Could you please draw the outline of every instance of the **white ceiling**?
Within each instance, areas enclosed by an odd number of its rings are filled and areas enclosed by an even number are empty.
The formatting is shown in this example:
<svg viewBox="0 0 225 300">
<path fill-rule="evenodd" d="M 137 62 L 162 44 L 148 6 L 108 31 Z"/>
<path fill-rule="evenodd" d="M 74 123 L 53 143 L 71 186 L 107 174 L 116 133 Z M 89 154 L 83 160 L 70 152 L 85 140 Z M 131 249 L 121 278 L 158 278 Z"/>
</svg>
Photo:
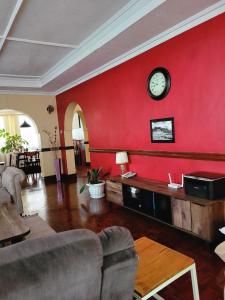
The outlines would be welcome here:
<svg viewBox="0 0 225 300">
<path fill-rule="evenodd" d="M 225 0 L 111 0 L 0 0 L 0 93 L 9 93 L 56 94 L 87 80 L 185 31 L 225 11 Z"/>
</svg>

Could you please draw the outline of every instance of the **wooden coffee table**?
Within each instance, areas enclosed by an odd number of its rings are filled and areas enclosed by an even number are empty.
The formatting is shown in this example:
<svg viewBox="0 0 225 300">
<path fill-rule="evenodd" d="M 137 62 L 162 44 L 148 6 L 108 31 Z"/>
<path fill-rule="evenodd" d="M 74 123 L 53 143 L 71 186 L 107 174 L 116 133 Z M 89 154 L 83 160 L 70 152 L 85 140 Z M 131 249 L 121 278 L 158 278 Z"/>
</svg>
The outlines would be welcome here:
<svg viewBox="0 0 225 300">
<path fill-rule="evenodd" d="M 135 288 L 134 297 L 137 299 L 147 300 L 151 297 L 160 300 L 164 299 L 156 293 L 158 292 L 181 276 L 190 271 L 191 275 L 193 294 L 193 300 L 199 300 L 199 294 L 196 271 L 195 263 L 193 259 L 145 237 L 143 237 L 135 241 L 135 248 L 139 257 L 139 261 L 136 279 L 135 284 Z M 182 298 L 182 294 L 180 298 Z"/>
<path fill-rule="evenodd" d="M 5 245 L 6 242 L 10 242 L 13 243 L 19 241 L 21 241 L 30 231 L 29 227 L 25 224 L 24 220 L 20 216 L 12 204 L 8 203 L 7 203 L 0 205 L 0 245 Z"/>
</svg>

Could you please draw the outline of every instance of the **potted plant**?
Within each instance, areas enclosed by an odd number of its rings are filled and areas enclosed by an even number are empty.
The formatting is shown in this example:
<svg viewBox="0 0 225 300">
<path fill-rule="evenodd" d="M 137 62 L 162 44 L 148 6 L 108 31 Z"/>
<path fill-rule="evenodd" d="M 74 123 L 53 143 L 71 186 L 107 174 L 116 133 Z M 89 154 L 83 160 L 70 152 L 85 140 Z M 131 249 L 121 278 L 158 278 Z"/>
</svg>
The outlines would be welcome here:
<svg viewBox="0 0 225 300">
<path fill-rule="evenodd" d="M 87 175 L 87 179 L 88 183 L 82 186 L 80 190 L 80 194 L 81 193 L 85 190 L 86 186 L 88 186 L 91 199 L 92 198 L 101 198 L 105 196 L 104 192 L 104 188 L 105 182 L 100 179 L 100 175 L 102 168 L 98 168 L 98 169 L 93 168 L 93 169 L 88 170 Z M 108 174 L 104 174 L 103 177 L 104 177 Z"/>
<path fill-rule="evenodd" d="M 19 152 L 22 151 L 24 145 L 28 145 L 28 142 L 21 137 L 22 136 L 18 134 L 12 135 L 8 132 L 5 131 L 5 129 L 0 129 L 0 137 L 5 139 L 5 144 L 4 146 L 0 148 L 0 152 L 5 153 Z"/>
</svg>

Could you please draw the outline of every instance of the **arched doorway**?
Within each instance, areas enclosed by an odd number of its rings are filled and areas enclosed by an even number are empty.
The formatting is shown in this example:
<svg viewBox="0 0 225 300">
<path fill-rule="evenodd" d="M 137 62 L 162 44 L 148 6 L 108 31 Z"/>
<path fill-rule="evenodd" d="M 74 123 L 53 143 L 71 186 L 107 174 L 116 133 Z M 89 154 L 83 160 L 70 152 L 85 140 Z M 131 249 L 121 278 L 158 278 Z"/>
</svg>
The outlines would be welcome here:
<svg viewBox="0 0 225 300">
<path fill-rule="evenodd" d="M 10 110 L 4 109 L 5 110 L 0 110 L 0 128 L 3 129 L 10 134 L 13 135 L 17 134 L 21 136 L 27 143 L 24 147 L 26 150 L 32 151 L 36 150 L 41 149 L 41 145 L 40 138 L 37 126 L 33 119 L 29 116 L 28 115 L 18 111 L 14 110 Z M 10 156 L 2 153 L 0 153 L 0 157 L 1 161 L 5 161 L 6 165 L 10 165 L 11 164 L 15 165 L 15 162 L 10 160 Z M 4 140 L 2 137 L 0 140 L 0 146 L 1 148 L 4 144 Z"/>
<path fill-rule="evenodd" d="M 80 106 L 77 104 L 75 108 L 73 117 L 72 126 L 72 137 L 74 145 L 75 153 L 75 161 L 76 167 L 83 167 L 88 166 L 90 165 L 90 161 L 89 144 L 88 131 L 84 114 Z"/>
<path fill-rule="evenodd" d="M 88 135 L 88 130 L 84 114 L 80 106 L 76 103 L 70 103 L 66 110 L 64 122 L 64 134 L 66 150 L 66 156 L 67 168 L 68 174 L 71 174 L 72 162 L 77 174 L 77 167 L 85 167 L 90 164 L 89 142 Z M 73 145 L 73 153 L 67 149 L 69 145 Z M 79 153 L 80 153 L 80 157 L 78 158 Z M 70 157 L 73 156 L 73 160 L 72 157 Z"/>
</svg>

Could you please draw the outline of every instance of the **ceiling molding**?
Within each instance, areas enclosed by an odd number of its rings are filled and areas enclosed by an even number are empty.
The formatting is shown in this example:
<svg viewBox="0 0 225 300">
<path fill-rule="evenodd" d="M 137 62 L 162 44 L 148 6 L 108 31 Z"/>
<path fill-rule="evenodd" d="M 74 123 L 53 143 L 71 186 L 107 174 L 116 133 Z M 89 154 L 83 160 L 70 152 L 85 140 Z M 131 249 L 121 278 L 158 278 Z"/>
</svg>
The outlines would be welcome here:
<svg viewBox="0 0 225 300">
<path fill-rule="evenodd" d="M 0 45 L 3 45 L 6 40 L 12 41 L 61 47 L 75 48 L 68 55 L 42 76 L 33 76 L 4 74 L 0 74 L 0 93 L 40 95 L 57 95 L 108 70 L 146 51 L 194 27 L 224 12 L 225 10 L 225 0 L 220 0 L 215 4 L 157 35 L 153 38 L 143 43 L 85 75 L 67 84 L 53 92 L 42 92 L 41 89 L 60 75 L 111 40 L 147 14 L 163 3 L 168 0 L 132 0 L 99 28 L 78 46 L 72 45 L 54 43 L 9 37 L 8 33 L 24 0 L 17 0 L 16 4 L 6 29 L 4 35 L 0 37 Z M 25 90 L 14 91 L 4 90 L 1 91 L 1 87 L 17 87 Z M 26 91 L 30 88 L 40 89 L 40 92 L 36 91 Z"/>
<path fill-rule="evenodd" d="M 225 9 L 225 0 L 223 0 L 216 4 L 211 6 L 170 28 L 144 43 L 134 48 L 113 60 L 105 64 L 89 73 L 70 83 L 55 91 L 56 96 L 57 95 L 90 79 L 114 67 L 148 50 L 172 38 L 200 24 L 222 13 L 224 13 Z"/>
<path fill-rule="evenodd" d="M 31 77 L 25 78 L 13 77 L 1 77 L 0 75 L 0 87 L 14 87 L 31 88 L 41 88 L 40 84 L 40 80 L 36 78 L 29 78 Z M 1 93 L 1 89 L 0 91 Z"/>
<path fill-rule="evenodd" d="M 39 96 L 37 95 L 48 96 L 56 96 L 55 92 L 48 92 L 36 91 L 38 92 L 34 91 L 25 91 L 27 90 L 22 91 L 18 90 L 19 91 L 15 90 L 1 90 L 0 88 L 0 95 L 6 94 L 9 95 L 19 95 L 17 94 L 26 95 L 35 95 Z"/>
<path fill-rule="evenodd" d="M 17 0 L 17 1 L 10 17 L 9 21 L 7 25 L 1 41 L 0 42 L 0 52 L 1 50 L 2 49 L 6 39 L 7 39 L 7 37 L 12 27 L 16 17 L 23 3 L 23 0 Z"/>
<path fill-rule="evenodd" d="M 77 49 L 73 51 L 52 68 L 44 75 L 41 80 L 43 85 L 45 85 L 60 75 L 74 65 L 114 38 L 130 26 L 139 20 L 147 14 L 154 9 L 159 6 L 167 0 L 132 0 L 124 7 L 117 13 L 101 26 L 92 34 L 85 40 L 81 43 Z"/>
<path fill-rule="evenodd" d="M 23 75 L 7 74 L 0 74 L 0 79 L 3 78 L 7 78 L 8 76 L 8 79 L 13 78 L 27 78 L 25 79 L 35 78 L 39 79 L 40 77 L 41 76 L 29 75 Z"/>
<path fill-rule="evenodd" d="M 64 44 L 49 42 L 40 41 L 27 39 L 24 39 L 12 37 L 7 37 L 7 40 L 11 41 L 27 43 L 32 44 L 44 45 L 58 47 L 66 48 L 70 48 L 74 49 L 78 48 L 78 46 L 69 44 Z"/>
</svg>

